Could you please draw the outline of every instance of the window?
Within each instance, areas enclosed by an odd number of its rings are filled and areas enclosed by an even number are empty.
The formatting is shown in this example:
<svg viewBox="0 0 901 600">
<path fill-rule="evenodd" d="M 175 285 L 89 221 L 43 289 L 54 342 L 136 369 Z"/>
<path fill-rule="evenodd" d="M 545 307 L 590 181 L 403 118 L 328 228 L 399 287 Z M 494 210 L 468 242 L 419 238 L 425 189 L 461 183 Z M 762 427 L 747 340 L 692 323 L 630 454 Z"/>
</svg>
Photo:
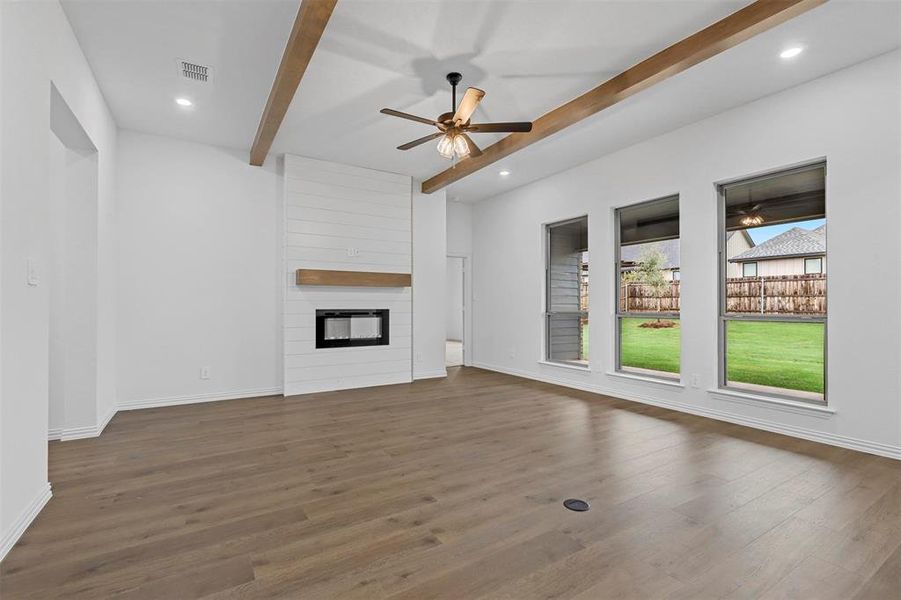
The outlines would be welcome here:
<svg viewBox="0 0 901 600">
<path fill-rule="evenodd" d="M 675 269 L 672 273 L 672 277 L 673 281 L 680 281 L 681 279 L 681 274 L 679 269 Z"/>
<path fill-rule="evenodd" d="M 826 402 L 826 331 L 827 325 L 826 276 L 822 269 L 826 255 L 825 164 L 819 163 L 720 186 L 720 386 L 765 395 L 822 403 Z M 756 269 L 761 262 L 766 263 L 766 271 Z M 740 278 L 734 268 L 741 264 Z"/>
<path fill-rule="evenodd" d="M 588 221 L 587 216 L 546 226 L 546 309 L 545 318 L 546 340 L 546 360 L 584 367 L 588 366 L 589 355 L 588 338 Z"/>
<path fill-rule="evenodd" d="M 822 274 L 822 258 L 804 258 L 804 274 Z"/>
<path fill-rule="evenodd" d="M 616 211 L 616 280 L 617 322 L 616 367 L 618 371 L 672 379 L 679 378 L 681 337 L 680 330 L 680 274 L 679 203 L 678 195 L 621 208 Z"/>
</svg>

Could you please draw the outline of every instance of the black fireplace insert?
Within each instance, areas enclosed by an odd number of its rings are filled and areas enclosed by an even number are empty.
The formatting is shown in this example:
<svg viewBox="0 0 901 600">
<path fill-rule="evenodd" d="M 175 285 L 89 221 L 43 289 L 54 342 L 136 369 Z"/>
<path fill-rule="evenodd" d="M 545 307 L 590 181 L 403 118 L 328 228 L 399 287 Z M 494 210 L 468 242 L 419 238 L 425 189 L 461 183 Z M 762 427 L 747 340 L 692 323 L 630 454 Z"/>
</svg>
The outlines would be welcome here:
<svg viewBox="0 0 901 600">
<path fill-rule="evenodd" d="M 316 311 L 316 348 L 355 347 L 360 346 L 389 345 L 389 309 L 343 310 L 323 309 Z"/>
</svg>

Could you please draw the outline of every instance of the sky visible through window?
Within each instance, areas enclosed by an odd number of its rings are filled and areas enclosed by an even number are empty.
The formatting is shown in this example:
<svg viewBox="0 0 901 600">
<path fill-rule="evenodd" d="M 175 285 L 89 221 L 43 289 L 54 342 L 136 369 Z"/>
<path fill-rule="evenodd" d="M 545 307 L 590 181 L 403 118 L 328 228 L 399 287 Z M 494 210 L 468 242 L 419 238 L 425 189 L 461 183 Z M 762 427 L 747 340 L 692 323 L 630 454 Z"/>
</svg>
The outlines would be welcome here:
<svg viewBox="0 0 901 600">
<path fill-rule="evenodd" d="M 746 229 L 756 246 L 762 243 L 795 227 L 797 227 L 808 230 L 812 230 L 826 223 L 826 219 L 814 219 L 810 220 L 752 228 Z"/>
</svg>

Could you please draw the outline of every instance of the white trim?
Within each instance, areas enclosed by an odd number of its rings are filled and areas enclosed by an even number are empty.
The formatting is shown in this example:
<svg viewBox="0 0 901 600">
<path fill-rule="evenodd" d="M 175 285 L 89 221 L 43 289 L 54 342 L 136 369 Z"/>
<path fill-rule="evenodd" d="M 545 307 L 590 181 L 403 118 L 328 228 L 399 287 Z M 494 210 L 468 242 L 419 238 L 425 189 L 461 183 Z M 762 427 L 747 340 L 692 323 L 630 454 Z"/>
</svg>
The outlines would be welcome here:
<svg viewBox="0 0 901 600">
<path fill-rule="evenodd" d="M 815 416 L 822 418 L 830 418 L 836 413 L 835 409 L 827 406 L 779 398 L 718 388 L 708 390 L 708 394 L 720 400 L 754 406 L 763 403 L 771 404 L 773 408 L 787 412 Z"/>
<path fill-rule="evenodd" d="M 447 377 L 447 372 L 445 368 L 438 370 L 439 369 L 415 373 L 413 379 L 416 380 L 426 379 L 439 378 Z"/>
<path fill-rule="evenodd" d="M 313 383 L 320 383 L 323 381 L 331 381 L 331 385 L 327 387 L 310 389 L 307 383 L 296 382 L 282 391 L 282 395 L 286 397 L 326 393 L 338 391 L 369 388 L 412 383 L 413 379 L 411 374 L 405 373 L 397 374 L 376 374 L 372 376 L 383 377 L 382 381 L 367 381 L 337 384 L 337 379 L 323 380 Z"/>
<path fill-rule="evenodd" d="M 4 533 L 0 539 L 0 561 L 2 561 L 19 540 L 26 530 L 38 515 L 50 499 L 52 495 L 51 488 L 51 484 L 47 482 L 31 502 L 13 523 L 8 531 Z"/>
<path fill-rule="evenodd" d="M 476 367 L 524 378 L 600 394 L 625 400 L 642 403 L 709 418 L 826 444 L 891 458 L 901 460 L 901 446 L 870 441 L 775 422 L 763 419 L 742 416 L 718 410 L 695 406 L 680 402 L 674 402 L 633 394 L 626 395 L 617 390 L 609 390 L 596 385 L 537 375 L 518 370 L 481 363 L 476 363 Z"/>
<path fill-rule="evenodd" d="M 582 366 L 560 362 L 557 362 L 545 360 L 538 360 L 537 363 L 541 365 L 560 368 L 573 370 L 579 372 L 586 373 L 591 373 L 591 369 L 589 365 Z"/>
<path fill-rule="evenodd" d="M 67 441 L 97 437 L 99 433 L 97 425 L 88 425 L 86 426 L 67 428 L 63 429 L 59 438 L 60 441 Z"/>
<path fill-rule="evenodd" d="M 118 411 L 118 406 L 113 406 L 105 417 L 100 422 L 97 427 L 97 435 L 99 436 L 104 431 L 106 427 Z"/>
<path fill-rule="evenodd" d="M 97 437 L 101 435 L 107 425 L 117 412 L 117 408 L 113 407 L 108 413 L 98 424 L 71 428 L 53 428 L 48 430 L 48 441 L 67 441 Z"/>
<path fill-rule="evenodd" d="M 638 382 L 656 384 L 681 389 L 686 388 L 680 380 L 667 378 L 662 376 L 658 377 L 621 372 L 611 371 L 607 371 L 606 375 L 614 377 Z"/>
<path fill-rule="evenodd" d="M 218 392 L 190 395 L 120 401 L 118 405 L 118 410 L 130 410 L 181 405 L 266 396 L 281 395 L 283 391 L 281 387 L 264 388 L 247 390 L 239 390 L 227 392 Z"/>
</svg>

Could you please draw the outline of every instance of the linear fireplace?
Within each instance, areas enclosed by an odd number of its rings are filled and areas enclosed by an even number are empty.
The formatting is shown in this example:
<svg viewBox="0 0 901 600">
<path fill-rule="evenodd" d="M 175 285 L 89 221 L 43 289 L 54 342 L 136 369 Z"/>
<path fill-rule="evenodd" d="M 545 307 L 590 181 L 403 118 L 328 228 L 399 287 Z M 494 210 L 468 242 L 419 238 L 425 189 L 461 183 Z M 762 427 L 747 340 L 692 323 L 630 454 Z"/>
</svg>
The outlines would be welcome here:
<svg viewBox="0 0 901 600">
<path fill-rule="evenodd" d="M 322 309 L 316 311 L 316 348 L 355 347 L 360 346 L 389 345 L 389 309 L 345 310 Z"/>
</svg>

